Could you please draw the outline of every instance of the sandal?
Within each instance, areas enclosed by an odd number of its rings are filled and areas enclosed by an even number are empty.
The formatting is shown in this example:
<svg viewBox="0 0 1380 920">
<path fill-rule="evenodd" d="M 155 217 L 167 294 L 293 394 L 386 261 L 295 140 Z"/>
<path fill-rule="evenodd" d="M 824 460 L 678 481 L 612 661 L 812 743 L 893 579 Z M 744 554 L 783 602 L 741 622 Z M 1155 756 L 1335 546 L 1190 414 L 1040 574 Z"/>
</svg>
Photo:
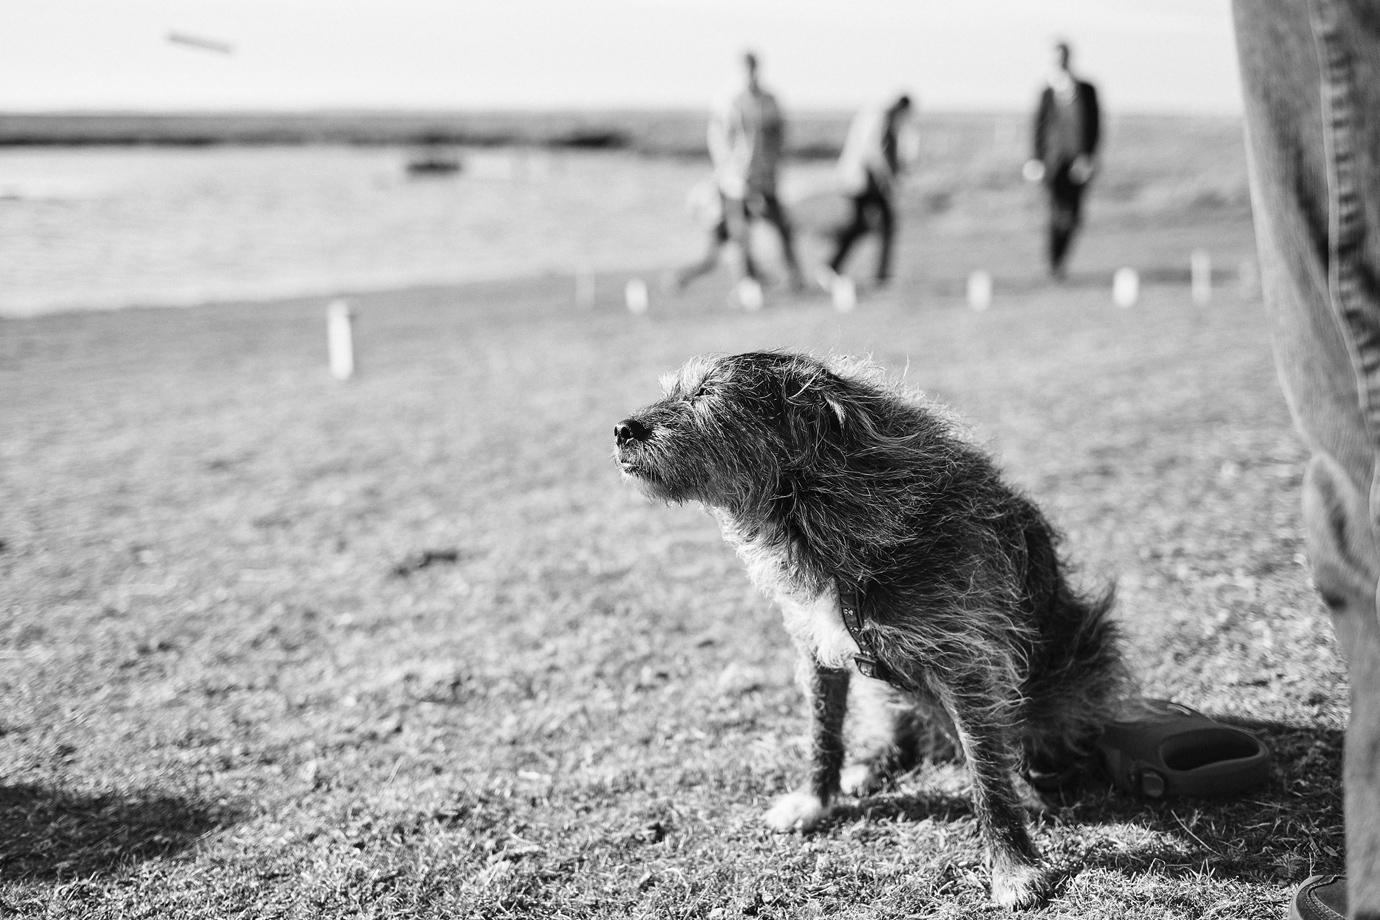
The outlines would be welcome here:
<svg viewBox="0 0 1380 920">
<path fill-rule="evenodd" d="M 1116 787 L 1125 792 L 1156 798 L 1168 796 L 1208 796 L 1242 794 L 1263 784 L 1269 776 L 1270 753 L 1261 740 L 1251 732 L 1216 721 L 1188 707 L 1166 700 L 1149 699 L 1142 701 L 1147 711 L 1143 718 L 1111 723 L 1097 743 Z"/>
</svg>

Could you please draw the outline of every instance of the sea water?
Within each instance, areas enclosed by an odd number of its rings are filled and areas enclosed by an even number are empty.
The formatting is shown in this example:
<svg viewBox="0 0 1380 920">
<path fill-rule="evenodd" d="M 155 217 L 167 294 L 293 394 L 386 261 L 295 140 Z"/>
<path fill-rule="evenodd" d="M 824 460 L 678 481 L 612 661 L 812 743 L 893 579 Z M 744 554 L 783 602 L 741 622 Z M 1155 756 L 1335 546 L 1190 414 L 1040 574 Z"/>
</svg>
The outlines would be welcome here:
<svg viewBox="0 0 1380 920">
<path fill-rule="evenodd" d="M 696 260 L 706 247 L 707 232 L 687 209 L 687 193 L 708 174 L 707 161 L 645 157 L 626 152 L 481 149 L 461 151 L 462 171 L 448 176 L 410 179 L 405 168 L 411 151 L 400 148 L 303 146 L 295 147 L 0 149 L 0 315 L 27 315 L 57 310 L 266 299 L 575 271 L 581 267 L 601 271 L 674 265 Z"/>
</svg>

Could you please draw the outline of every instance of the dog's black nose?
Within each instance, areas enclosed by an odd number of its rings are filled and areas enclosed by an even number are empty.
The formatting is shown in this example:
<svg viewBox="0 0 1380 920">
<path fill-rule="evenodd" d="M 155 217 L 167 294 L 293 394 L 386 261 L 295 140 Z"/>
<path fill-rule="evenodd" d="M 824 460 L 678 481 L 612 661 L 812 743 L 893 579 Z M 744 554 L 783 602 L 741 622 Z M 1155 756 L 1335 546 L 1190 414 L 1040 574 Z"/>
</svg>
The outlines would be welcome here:
<svg viewBox="0 0 1380 920">
<path fill-rule="evenodd" d="M 626 418 L 615 425 L 615 439 L 617 444 L 622 445 L 630 441 L 644 441 L 651 434 L 650 429 L 635 418 Z"/>
</svg>

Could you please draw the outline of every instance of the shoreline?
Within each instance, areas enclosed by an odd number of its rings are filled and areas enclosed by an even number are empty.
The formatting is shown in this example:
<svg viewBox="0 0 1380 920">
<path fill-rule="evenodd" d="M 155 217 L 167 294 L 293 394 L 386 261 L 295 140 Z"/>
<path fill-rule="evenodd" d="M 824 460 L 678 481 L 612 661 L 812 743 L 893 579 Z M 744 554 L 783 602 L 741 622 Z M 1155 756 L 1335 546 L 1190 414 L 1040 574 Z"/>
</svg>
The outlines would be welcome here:
<svg viewBox="0 0 1380 920">
<path fill-rule="evenodd" d="M 447 146 L 585 150 L 623 150 L 650 156 L 707 159 L 704 141 L 706 109 L 551 111 L 369 111 L 235 112 L 0 112 L 0 149 L 108 146 L 170 146 L 174 147 L 343 145 L 348 146 Z M 852 116 L 852 110 L 793 110 L 786 155 L 801 160 L 831 159 L 838 156 Z M 1001 111 L 920 110 L 919 122 L 942 129 L 978 125 L 1023 132 L 1029 124 L 1029 112 Z M 1122 112 L 1107 115 L 1110 123 L 1240 124 L 1240 113 L 1184 113 Z"/>
<path fill-rule="evenodd" d="M 382 111 L 102 113 L 98 112 L 0 113 L 0 148 L 120 146 L 212 147 L 217 146 L 360 146 L 447 147 L 625 151 L 647 155 L 707 159 L 703 138 L 705 111 L 676 109 L 661 111 L 433 112 Z M 806 159 L 838 156 L 851 113 L 821 111 L 797 113 L 793 119 L 794 133 L 788 151 L 791 156 Z"/>
<path fill-rule="evenodd" d="M 108 306 L 71 306 L 28 313 L 0 312 L 0 324 L 18 324 L 79 317 L 97 317 L 121 315 L 178 314 L 211 311 L 298 309 L 317 302 L 324 309 L 328 303 L 338 300 L 354 302 L 384 302 L 402 300 L 472 299 L 480 296 L 501 297 L 519 297 L 526 293 L 538 291 L 554 295 L 557 290 L 574 291 L 573 275 L 550 274 L 521 275 L 438 282 L 423 282 L 384 287 L 341 290 L 308 291 L 260 297 L 237 297 L 215 298 L 183 303 L 159 303 L 139 302 Z M 616 273 L 623 276 L 634 272 Z"/>
<path fill-rule="evenodd" d="M 137 313 L 151 313 L 260 308 L 294 307 L 311 303 L 326 304 L 335 300 L 373 301 L 450 296 L 466 299 L 471 295 L 484 294 L 493 297 L 514 297 L 537 291 L 553 297 L 562 295 L 574 305 L 577 273 L 573 270 L 507 274 L 466 278 L 425 280 L 368 286 L 335 288 L 329 286 L 253 296 L 217 296 L 174 302 L 154 302 L 138 300 L 120 304 L 68 305 L 25 312 L 0 310 L 0 323 L 15 323 L 41 320 L 50 317 L 95 316 Z M 654 288 L 667 266 L 626 266 L 595 271 L 596 279 L 611 279 L 598 294 L 598 303 L 622 300 L 622 288 L 629 277 L 640 276 Z"/>
</svg>

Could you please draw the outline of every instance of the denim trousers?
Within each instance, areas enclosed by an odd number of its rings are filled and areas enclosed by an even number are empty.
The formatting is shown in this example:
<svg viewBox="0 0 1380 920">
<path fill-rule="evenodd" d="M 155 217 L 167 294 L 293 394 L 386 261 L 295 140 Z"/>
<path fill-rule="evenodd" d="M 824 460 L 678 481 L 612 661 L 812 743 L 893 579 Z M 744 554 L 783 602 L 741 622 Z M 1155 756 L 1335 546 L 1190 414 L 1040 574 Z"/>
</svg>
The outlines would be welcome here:
<svg viewBox="0 0 1380 920">
<path fill-rule="evenodd" d="M 1311 451 L 1303 498 L 1308 550 L 1315 583 L 1328 609 L 1349 674 L 1351 712 L 1344 756 L 1344 809 L 1346 826 L 1348 907 L 1352 917 L 1380 918 L 1380 622 L 1377 618 L 1377 593 L 1380 589 L 1380 226 L 1380 0 L 1234 0 L 1234 12 L 1245 105 L 1247 146 L 1263 285 L 1280 379 L 1294 420 Z"/>
</svg>

